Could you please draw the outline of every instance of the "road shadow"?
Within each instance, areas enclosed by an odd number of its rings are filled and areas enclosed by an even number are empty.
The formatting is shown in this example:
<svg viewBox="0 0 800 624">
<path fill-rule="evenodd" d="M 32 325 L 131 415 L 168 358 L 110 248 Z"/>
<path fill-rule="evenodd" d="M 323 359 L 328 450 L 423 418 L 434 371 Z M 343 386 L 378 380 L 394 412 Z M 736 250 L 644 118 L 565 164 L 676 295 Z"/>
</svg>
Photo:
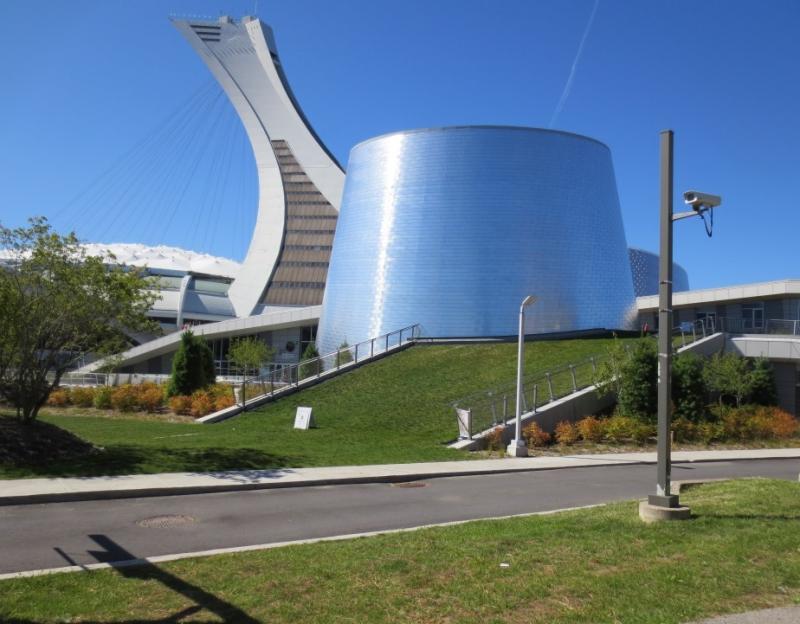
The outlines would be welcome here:
<svg viewBox="0 0 800 624">
<path fill-rule="evenodd" d="M 139 558 L 109 537 L 102 534 L 92 534 L 88 536 L 99 546 L 98 550 L 87 551 L 97 562 L 109 563 L 116 572 L 126 578 L 145 581 L 157 581 L 167 588 L 191 600 L 194 604 L 167 616 L 155 619 L 145 619 L 113 620 L 127 624 L 147 624 L 177 622 L 204 611 L 214 614 L 218 619 L 199 620 L 193 617 L 191 622 L 217 622 L 221 620 L 227 623 L 258 624 L 260 620 L 255 619 L 235 605 L 220 598 L 191 583 L 166 571 L 154 564 Z M 2 620 L 11 624 L 30 624 L 33 620 L 17 619 Z M 62 549 L 55 549 L 72 565 L 77 565 Z M 101 620 L 81 619 L 83 624 L 100 624 Z"/>
</svg>

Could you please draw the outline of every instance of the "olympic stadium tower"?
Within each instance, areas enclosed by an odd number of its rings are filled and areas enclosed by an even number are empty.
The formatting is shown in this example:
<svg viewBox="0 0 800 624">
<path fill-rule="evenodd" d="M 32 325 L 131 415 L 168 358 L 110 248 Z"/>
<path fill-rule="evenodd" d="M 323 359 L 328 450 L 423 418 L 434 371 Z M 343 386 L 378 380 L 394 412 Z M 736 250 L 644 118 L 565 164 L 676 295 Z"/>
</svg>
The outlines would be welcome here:
<svg viewBox="0 0 800 624">
<path fill-rule="evenodd" d="M 332 351 L 345 341 L 350 344 L 419 322 L 426 337 L 483 337 L 516 335 L 519 304 L 528 293 L 539 299 L 527 314 L 526 333 L 566 332 L 597 328 L 617 329 L 630 327 L 635 314 L 632 278 L 610 151 L 606 145 L 585 136 L 533 128 L 476 126 L 414 130 L 384 135 L 361 143 L 352 149 L 318 334 L 320 352 Z"/>
<path fill-rule="evenodd" d="M 257 219 L 245 260 L 228 292 L 236 317 L 246 317 L 272 308 L 319 305 L 322 301 L 344 181 L 344 171 L 315 133 L 294 97 L 284 74 L 271 29 L 255 17 L 243 17 L 240 22 L 224 15 L 216 21 L 173 19 L 173 23 L 192 46 L 224 90 L 241 119 L 252 147 L 258 171 L 259 196 Z"/>
</svg>

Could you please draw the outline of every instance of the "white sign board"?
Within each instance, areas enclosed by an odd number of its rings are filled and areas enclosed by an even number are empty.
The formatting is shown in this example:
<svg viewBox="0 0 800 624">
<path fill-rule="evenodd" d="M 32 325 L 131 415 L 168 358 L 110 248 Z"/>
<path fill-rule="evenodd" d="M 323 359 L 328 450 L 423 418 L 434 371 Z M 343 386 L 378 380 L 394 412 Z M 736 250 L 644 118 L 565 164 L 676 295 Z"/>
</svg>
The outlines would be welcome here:
<svg viewBox="0 0 800 624">
<path fill-rule="evenodd" d="M 297 408 L 294 426 L 295 429 L 307 430 L 315 426 L 314 425 L 312 411 L 312 407 L 303 407 L 301 406 Z"/>
<path fill-rule="evenodd" d="M 459 439 L 472 439 L 471 429 L 472 423 L 471 424 L 472 417 L 471 410 L 467 410 L 456 408 L 459 428 Z"/>
</svg>

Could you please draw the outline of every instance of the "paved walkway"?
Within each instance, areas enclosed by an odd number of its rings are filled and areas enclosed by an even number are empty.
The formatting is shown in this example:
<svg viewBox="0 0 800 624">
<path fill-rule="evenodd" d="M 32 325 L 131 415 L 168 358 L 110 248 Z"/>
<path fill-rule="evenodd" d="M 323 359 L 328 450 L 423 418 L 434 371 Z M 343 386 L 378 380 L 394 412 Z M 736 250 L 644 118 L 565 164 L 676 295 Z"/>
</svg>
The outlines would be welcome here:
<svg viewBox="0 0 800 624">
<path fill-rule="evenodd" d="M 186 473 L 73 478 L 43 478 L 0 481 L 0 505 L 185 494 L 356 483 L 396 482 L 427 478 L 615 465 L 656 464 L 656 453 L 633 453 L 590 454 L 550 457 L 538 457 L 379 465 Z M 800 458 L 800 448 L 790 449 L 768 449 L 673 452 L 673 462 L 696 462 L 767 459 Z"/>
<path fill-rule="evenodd" d="M 693 624 L 797 624 L 800 620 L 800 606 L 794 606 L 792 607 L 769 609 L 748 612 L 740 614 L 721 616 L 704 620 Z"/>
</svg>

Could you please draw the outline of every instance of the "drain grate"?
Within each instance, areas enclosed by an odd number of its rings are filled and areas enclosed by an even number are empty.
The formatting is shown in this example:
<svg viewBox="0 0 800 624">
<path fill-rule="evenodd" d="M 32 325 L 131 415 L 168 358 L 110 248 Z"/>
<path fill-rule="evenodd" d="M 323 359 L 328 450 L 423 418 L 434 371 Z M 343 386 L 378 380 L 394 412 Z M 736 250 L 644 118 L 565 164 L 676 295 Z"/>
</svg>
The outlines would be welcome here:
<svg viewBox="0 0 800 624">
<path fill-rule="evenodd" d="M 136 522 L 138 526 L 146 528 L 170 528 L 189 525 L 195 523 L 196 520 L 193 517 L 185 515 L 161 515 L 142 519 Z"/>
<path fill-rule="evenodd" d="M 420 488 L 427 487 L 428 484 L 420 481 L 413 481 L 411 482 L 405 482 L 393 483 L 391 487 L 404 488 Z"/>
</svg>

